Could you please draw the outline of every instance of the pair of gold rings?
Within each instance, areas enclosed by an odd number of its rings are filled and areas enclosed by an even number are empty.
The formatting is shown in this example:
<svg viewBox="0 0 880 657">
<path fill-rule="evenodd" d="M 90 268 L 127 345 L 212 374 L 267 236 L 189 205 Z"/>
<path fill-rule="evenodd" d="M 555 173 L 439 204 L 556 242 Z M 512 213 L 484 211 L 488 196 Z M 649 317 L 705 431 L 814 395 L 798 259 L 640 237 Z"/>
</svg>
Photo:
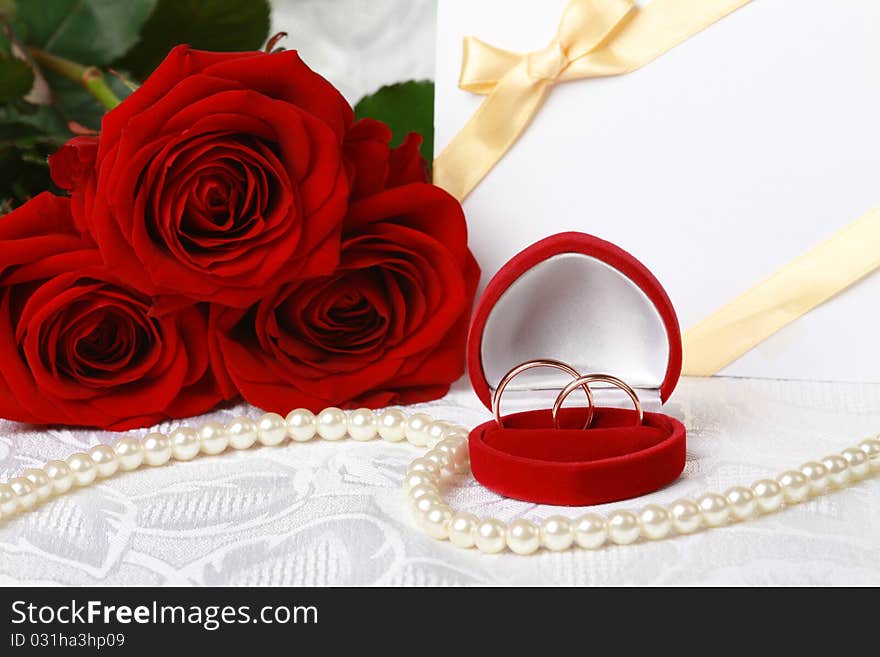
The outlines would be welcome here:
<svg viewBox="0 0 880 657">
<path fill-rule="evenodd" d="M 561 390 L 552 407 L 552 415 L 555 428 L 559 429 L 559 421 L 558 416 L 559 410 L 566 399 L 575 389 L 580 388 L 584 391 L 589 404 L 584 429 L 589 428 L 593 420 L 595 409 L 592 390 L 590 388 L 590 383 L 605 383 L 613 385 L 624 391 L 633 402 L 637 415 L 636 426 L 641 425 L 643 418 L 643 411 L 638 397 L 634 389 L 624 381 L 612 375 L 598 373 L 582 375 L 574 368 L 568 364 L 561 361 L 550 359 L 536 359 L 521 363 L 507 372 L 499 383 L 492 397 L 492 410 L 495 420 L 499 427 L 504 428 L 500 413 L 500 406 L 503 393 L 510 382 L 518 375 L 528 370 L 541 367 L 553 368 L 565 372 L 574 379 Z"/>
</svg>

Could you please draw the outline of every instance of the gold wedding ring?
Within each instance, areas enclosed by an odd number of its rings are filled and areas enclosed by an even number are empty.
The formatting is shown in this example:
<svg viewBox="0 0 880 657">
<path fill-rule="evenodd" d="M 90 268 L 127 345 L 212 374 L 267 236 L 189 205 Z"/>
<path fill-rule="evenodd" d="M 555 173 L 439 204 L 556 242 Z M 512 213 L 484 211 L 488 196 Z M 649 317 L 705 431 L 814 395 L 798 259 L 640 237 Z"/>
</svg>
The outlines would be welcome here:
<svg viewBox="0 0 880 657">
<path fill-rule="evenodd" d="M 605 374 L 592 374 L 584 376 L 580 376 L 565 386 L 558 396 L 552 408 L 552 415 L 555 428 L 559 429 L 558 418 L 558 412 L 565 400 L 576 388 L 585 386 L 589 387 L 589 383 L 599 382 L 611 384 L 621 389 L 629 396 L 633 403 L 637 414 L 637 419 L 636 426 L 641 425 L 643 420 L 643 411 L 637 395 L 634 389 L 629 385 L 620 379 L 611 375 Z"/>
<path fill-rule="evenodd" d="M 499 383 L 492 397 L 492 411 L 499 428 L 503 428 L 503 423 L 500 414 L 500 404 L 503 393 L 510 381 L 520 374 L 528 370 L 540 367 L 547 367 L 557 369 L 567 373 L 575 379 L 582 378 L 579 372 L 566 363 L 551 359 L 535 359 L 519 364 L 506 373 Z M 584 383 L 579 386 L 584 390 L 589 404 L 587 418 L 583 429 L 589 428 L 593 418 L 594 410 L 593 396 L 588 383 Z M 554 413 L 554 424 L 555 422 L 555 411 Z M 577 386 L 568 391 L 574 390 Z"/>
</svg>

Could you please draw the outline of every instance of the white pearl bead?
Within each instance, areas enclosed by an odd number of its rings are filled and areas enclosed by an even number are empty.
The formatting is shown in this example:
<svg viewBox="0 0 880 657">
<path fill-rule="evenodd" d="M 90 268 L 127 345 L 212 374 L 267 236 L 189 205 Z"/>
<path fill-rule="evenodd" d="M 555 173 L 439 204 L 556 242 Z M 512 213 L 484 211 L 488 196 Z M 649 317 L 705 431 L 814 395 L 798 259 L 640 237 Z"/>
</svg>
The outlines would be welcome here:
<svg viewBox="0 0 880 657">
<path fill-rule="evenodd" d="M 784 494 L 782 489 L 777 481 L 769 479 L 763 479 L 752 484 L 751 488 L 756 498 L 759 509 L 763 512 L 768 513 L 778 510 L 783 505 Z"/>
<path fill-rule="evenodd" d="M 378 432 L 381 438 L 388 442 L 398 442 L 405 439 L 406 414 L 398 409 L 386 409 L 378 415 L 377 422 Z"/>
<path fill-rule="evenodd" d="M 469 444 L 467 440 L 463 440 L 455 449 L 454 458 L 455 465 L 454 466 L 455 472 L 460 473 L 468 472 L 470 469 L 470 463 Z"/>
<path fill-rule="evenodd" d="M 624 510 L 620 510 L 612 513 L 609 517 L 607 522 L 608 528 L 608 535 L 614 543 L 623 545 L 632 543 L 637 540 L 640 534 L 640 529 L 638 519 L 634 513 Z"/>
<path fill-rule="evenodd" d="M 469 437 L 469 431 L 464 427 L 453 425 L 445 431 L 445 436 L 444 440 L 448 439 L 455 440 L 459 440 L 466 443 Z"/>
<path fill-rule="evenodd" d="M 716 493 L 706 493 L 696 500 L 706 526 L 715 527 L 723 525 L 728 521 L 730 513 L 730 509 L 726 499 L 723 496 Z"/>
<path fill-rule="evenodd" d="M 674 529 L 680 534 L 689 534 L 695 532 L 702 526 L 703 520 L 699 507 L 695 502 L 689 499 L 679 499 L 672 503 L 669 508 Z"/>
<path fill-rule="evenodd" d="M 863 478 L 869 473 L 870 465 L 867 455 L 861 450 L 857 448 L 846 448 L 841 454 L 846 460 L 849 466 L 852 478 L 856 480 Z"/>
<path fill-rule="evenodd" d="M 437 492 L 431 492 L 420 497 L 412 501 L 413 509 L 417 516 L 425 513 L 434 506 L 440 504 L 444 504 L 443 500 Z"/>
<path fill-rule="evenodd" d="M 872 469 L 880 469 L 880 439 L 866 439 L 859 443 L 858 448 L 868 457 Z"/>
<path fill-rule="evenodd" d="M 94 463 L 87 453 L 78 452 L 71 455 L 66 460 L 72 474 L 75 483 L 80 486 L 85 486 L 90 484 L 97 478 L 97 470 Z"/>
<path fill-rule="evenodd" d="M 18 506 L 20 510 L 26 511 L 35 507 L 38 501 L 38 497 L 36 491 L 30 481 L 23 477 L 16 477 L 9 480 L 8 484 L 16 497 Z"/>
<path fill-rule="evenodd" d="M 553 551 L 563 551 L 569 549 L 574 541 L 574 535 L 571 521 L 563 516 L 555 515 L 545 519 L 541 526 L 541 537 L 543 545 L 547 548 Z"/>
<path fill-rule="evenodd" d="M 14 515 L 19 510 L 19 504 L 17 496 L 9 484 L 4 483 L 0 483 L 0 516 L 6 517 Z"/>
<path fill-rule="evenodd" d="M 257 439 L 257 431 L 256 424 L 249 418 L 244 416 L 240 416 L 227 423 L 225 428 L 229 444 L 232 448 L 238 450 L 247 449 L 253 446 Z"/>
<path fill-rule="evenodd" d="M 53 494 L 53 484 L 43 469 L 32 468 L 25 471 L 23 475 L 32 485 L 40 501 L 48 499 Z"/>
<path fill-rule="evenodd" d="M 95 465 L 98 477 L 105 478 L 113 476 L 119 470 L 119 463 L 113 448 L 108 445 L 100 444 L 89 449 L 88 454 Z"/>
<path fill-rule="evenodd" d="M 454 463 L 454 456 L 451 455 L 443 451 L 431 449 L 422 457 L 434 463 L 440 470 L 445 469 L 451 471 Z"/>
<path fill-rule="evenodd" d="M 140 467 L 143 463 L 145 454 L 141 441 L 132 437 L 125 437 L 120 439 L 114 444 L 113 448 L 120 465 L 121 470 L 126 471 L 131 471 Z"/>
<path fill-rule="evenodd" d="M 479 522 L 478 518 L 472 514 L 464 512 L 460 512 L 453 515 L 449 523 L 448 534 L 449 540 L 455 545 L 461 548 L 470 548 L 474 546 L 474 533 Z"/>
<path fill-rule="evenodd" d="M 739 520 L 745 520 L 754 514 L 757 509 L 757 501 L 753 492 L 748 488 L 740 486 L 736 486 L 727 490 L 724 495 L 734 517 Z"/>
<path fill-rule="evenodd" d="M 285 419 L 288 434 L 293 441 L 300 442 L 307 442 L 313 439 L 317 432 L 316 416 L 308 409 L 302 408 L 298 408 L 289 412 Z"/>
<path fill-rule="evenodd" d="M 503 551 L 506 545 L 506 533 L 507 529 L 505 523 L 493 518 L 486 518 L 479 522 L 474 532 L 474 538 L 475 544 L 480 551 L 486 553 L 497 553 Z"/>
<path fill-rule="evenodd" d="M 438 495 L 438 491 L 435 487 L 426 485 L 419 485 L 410 489 L 408 493 L 411 501 L 414 502 L 427 495 Z"/>
<path fill-rule="evenodd" d="M 432 448 L 438 443 L 446 437 L 446 432 L 451 426 L 448 422 L 441 420 L 435 420 L 427 427 L 426 434 L 427 438 L 426 445 Z"/>
<path fill-rule="evenodd" d="M 334 441 L 344 438 L 347 432 L 347 419 L 345 413 L 338 408 L 330 407 L 321 411 L 316 418 L 316 429 L 319 436 L 325 440 Z"/>
<path fill-rule="evenodd" d="M 672 518 L 670 513 L 663 507 L 656 505 L 648 505 L 641 510 L 638 517 L 641 528 L 641 534 L 652 540 L 658 540 L 666 537 L 672 529 Z"/>
<path fill-rule="evenodd" d="M 541 531 L 535 523 L 525 519 L 516 519 L 507 527 L 506 538 L 507 545 L 515 554 L 527 555 L 536 551 L 541 546 Z"/>
<path fill-rule="evenodd" d="M 182 426 L 175 429 L 169 436 L 173 455 L 176 460 L 183 461 L 188 461 L 194 459 L 199 453 L 200 449 L 200 445 L 198 433 L 192 428 L 187 426 Z"/>
<path fill-rule="evenodd" d="M 172 455 L 172 449 L 169 437 L 162 433 L 154 432 L 146 435 L 142 441 L 144 452 L 144 461 L 151 466 L 159 466 L 163 465 L 169 461 Z"/>
<path fill-rule="evenodd" d="M 850 475 L 849 470 L 849 466 L 845 458 L 842 455 L 834 454 L 823 458 L 821 462 L 826 469 L 828 474 L 829 483 L 837 487 L 843 487 L 849 480 Z"/>
<path fill-rule="evenodd" d="M 795 504 L 804 501 L 809 496 L 810 488 L 809 482 L 805 475 L 799 471 L 794 470 L 790 470 L 782 473 L 777 480 L 782 489 L 786 504 Z"/>
<path fill-rule="evenodd" d="M 405 429 L 406 439 L 412 444 L 418 446 L 423 446 L 427 445 L 427 430 L 432 421 L 428 415 L 422 413 L 418 413 L 411 416 L 406 420 Z"/>
<path fill-rule="evenodd" d="M 427 534 L 433 538 L 440 540 L 448 538 L 448 526 L 453 514 L 447 505 L 443 504 L 436 504 L 421 515 L 421 524 Z"/>
<path fill-rule="evenodd" d="M 169 439 L 173 456 L 176 460 L 183 461 L 187 461 L 191 460 L 197 456 L 200 450 L 198 434 L 193 428 L 186 426 L 182 426 L 177 428 L 169 435 Z"/>
<path fill-rule="evenodd" d="M 360 441 L 366 441 L 373 440 L 377 435 L 377 427 L 375 413 L 371 410 L 366 408 L 362 408 L 351 412 L 348 418 L 348 433 L 353 440 Z"/>
<path fill-rule="evenodd" d="M 828 472 L 825 466 L 818 462 L 810 461 L 800 466 L 799 470 L 806 476 L 810 483 L 810 489 L 812 494 L 821 494 L 827 490 L 829 483 Z"/>
<path fill-rule="evenodd" d="M 257 434 L 259 442 L 263 445 L 268 446 L 276 446 L 282 443 L 287 437 L 287 427 L 284 419 L 278 413 L 270 412 L 262 415 L 257 422 Z"/>
<path fill-rule="evenodd" d="M 406 475 L 404 482 L 404 488 L 407 492 L 418 486 L 423 485 L 431 486 L 432 488 L 436 488 L 437 479 L 432 474 L 422 471 L 418 471 L 416 472 L 411 472 Z"/>
<path fill-rule="evenodd" d="M 229 439 L 224 425 L 217 422 L 209 421 L 202 424 L 198 431 L 201 452 L 207 455 L 216 455 L 221 453 L 226 450 L 229 444 Z"/>
<path fill-rule="evenodd" d="M 579 517 L 574 521 L 573 530 L 575 540 L 580 547 L 587 549 L 596 549 L 602 546 L 605 542 L 607 538 L 607 527 L 605 519 L 600 515 L 593 513 L 589 513 Z"/>
<path fill-rule="evenodd" d="M 469 457 L 468 446 L 466 442 L 459 439 L 452 438 L 448 438 L 439 442 L 434 449 L 448 454 L 451 458 L 451 469 L 455 472 L 463 472 L 467 470 L 469 465 Z"/>
<path fill-rule="evenodd" d="M 44 469 L 52 484 L 54 494 L 62 494 L 68 491 L 72 486 L 74 481 L 72 472 L 66 462 L 58 460 L 54 460 L 47 463 Z"/>
<path fill-rule="evenodd" d="M 415 459 L 410 463 L 408 473 L 421 472 L 425 472 L 437 478 L 440 474 L 440 469 L 437 464 L 423 457 Z"/>
</svg>

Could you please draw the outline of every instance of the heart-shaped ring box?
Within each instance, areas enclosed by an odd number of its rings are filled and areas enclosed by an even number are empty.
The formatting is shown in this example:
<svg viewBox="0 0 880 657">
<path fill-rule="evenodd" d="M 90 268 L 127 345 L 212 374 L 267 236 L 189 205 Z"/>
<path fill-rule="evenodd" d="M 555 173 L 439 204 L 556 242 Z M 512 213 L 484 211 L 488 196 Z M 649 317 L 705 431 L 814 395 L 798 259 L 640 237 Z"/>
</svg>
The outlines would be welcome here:
<svg viewBox="0 0 880 657">
<path fill-rule="evenodd" d="M 493 419 L 475 428 L 469 436 L 472 473 L 483 485 L 507 497 L 548 504 L 580 506 L 598 504 L 645 495 L 677 479 L 685 465 L 685 428 L 679 421 L 658 411 L 677 383 L 681 369 L 681 333 L 673 305 L 658 281 L 643 264 L 619 247 L 590 235 L 571 232 L 553 235 L 530 246 L 506 263 L 490 281 L 475 308 L 468 339 L 468 371 L 475 392 L 488 409 L 497 384 L 512 367 L 532 359 L 555 359 L 569 364 L 582 374 L 603 373 L 618 377 L 635 389 L 646 412 L 640 426 L 630 401 L 620 388 L 592 386 L 596 407 L 591 427 L 583 430 L 586 408 L 570 406 L 577 394 L 583 404 L 584 392 L 576 389 L 560 412 L 560 429 L 554 428 L 550 407 L 561 389 L 573 379 L 566 373 L 545 367 L 526 371 L 511 381 L 501 400 L 503 428 Z M 504 409 L 536 409 L 503 415 Z"/>
</svg>

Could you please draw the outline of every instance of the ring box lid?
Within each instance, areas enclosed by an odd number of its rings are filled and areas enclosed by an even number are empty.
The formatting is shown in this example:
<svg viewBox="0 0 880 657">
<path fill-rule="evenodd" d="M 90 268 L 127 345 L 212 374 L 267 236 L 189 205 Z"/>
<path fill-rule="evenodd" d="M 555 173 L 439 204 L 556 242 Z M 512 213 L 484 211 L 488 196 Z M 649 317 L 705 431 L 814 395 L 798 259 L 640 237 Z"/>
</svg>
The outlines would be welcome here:
<svg viewBox="0 0 880 657">
<path fill-rule="evenodd" d="M 488 284 L 476 306 L 468 338 L 468 373 L 476 394 L 488 409 L 498 381 L 513 367 L 527 360 L 546 358 L 564 361 L 583 374 L 600 372 L 615 375 L 635 388 L 645 408 L 659 407 L 671 394 L 680 376 L 682 357 L 681 332 L 672 303 L 657 279 L 642 263 L 616 245 L 587 234 L 569 231 L 548 237 L 526 248 L 501 267 Z M 505 390 L 503 408 L 514 408 L 545 402 L 549 406 L 559 392 L 571 379 L 567 374 L 550 368 L 535 368 L 516 377 Z M 594 394 L 598 406 L 624 405 L 627 398 L 619 389 L 595 387 Z"/>
</svg>

